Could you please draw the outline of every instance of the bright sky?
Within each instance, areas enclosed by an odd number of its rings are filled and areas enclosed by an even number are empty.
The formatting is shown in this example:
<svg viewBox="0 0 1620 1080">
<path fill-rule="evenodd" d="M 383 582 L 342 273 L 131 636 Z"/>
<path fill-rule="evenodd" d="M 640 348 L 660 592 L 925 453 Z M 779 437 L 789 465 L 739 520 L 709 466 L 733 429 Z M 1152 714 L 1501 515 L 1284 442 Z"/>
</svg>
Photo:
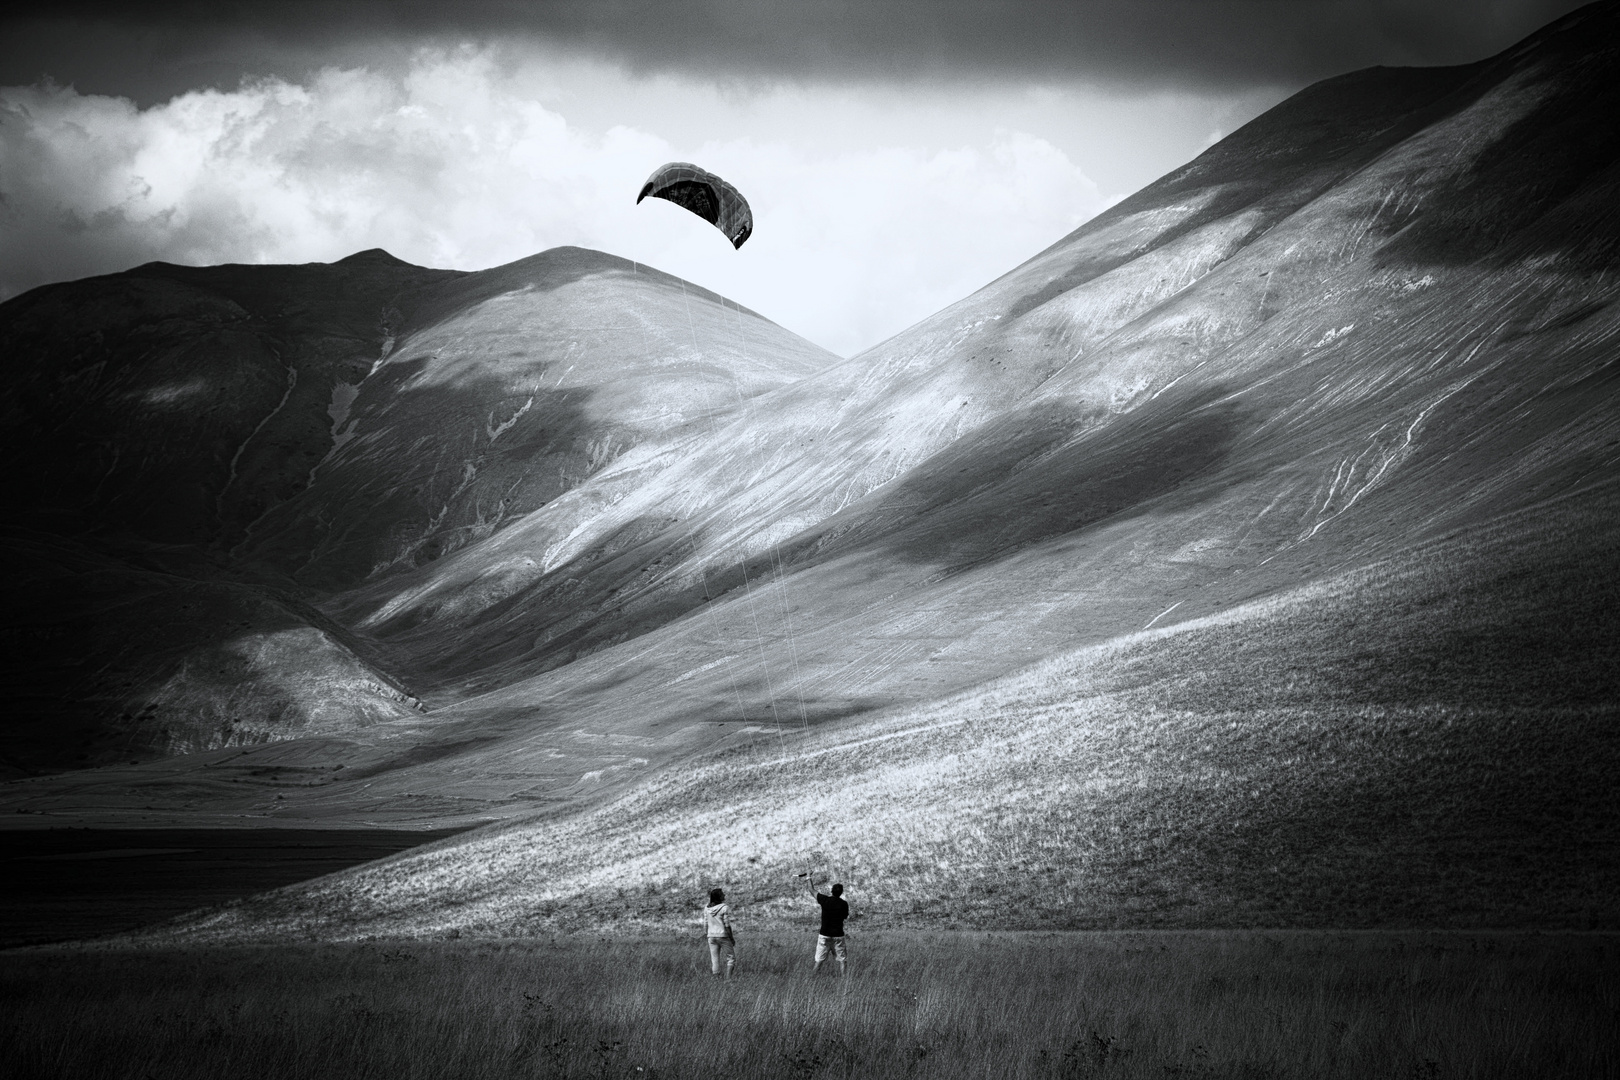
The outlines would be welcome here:
<svg viewBox="0 0 1620 1080">
<path fill-rule="evenodd" d="M 339 43 L 303 48 L 307 63 L 253 66 L 239 45 L 190 46 L 230 75 L 189 90 L 145 77 L 146 92 L 72 68 L 70 51 L 56 82 L 0 87 L 0 299 L 45 282 L 119 270 L 154 258 L 181 263 L 329 261 L 374 246 L 417 264 L 474 270 L 563 244 L 586 245 L 655 266 L 728 296 L 843 356 L 858 352 L 956 300 L 1053 243 L 1102 209 L 1186 160 L 1306 82 L 1295 68 L 1185 77 L 1142 61 L 1137 72 L 1067 70 L 1052 62 L 1022 64 L 946 41 L 927 69 L 885 71 L 881 56 L 772 74 L 769 48 L 728 67 L 685 41 L 680 62 L 656 64 L 657 40 L 601 41 L 438 28 L 431 34 L 396 34 L 382 47 L 349 29 Z M 633 202 L 647 174 L 667 160 L 691 160 L 728 178 L 752 203 L 755 233 L 740 251 L 698 218 L 662 201 Z M 940 72 L 954 48 L 979 65 L 959 76 Z M 904 8 L 913 24 L 926 8 Z M 911 55 L 901 39 L 889 54 Z"/>
</svg>

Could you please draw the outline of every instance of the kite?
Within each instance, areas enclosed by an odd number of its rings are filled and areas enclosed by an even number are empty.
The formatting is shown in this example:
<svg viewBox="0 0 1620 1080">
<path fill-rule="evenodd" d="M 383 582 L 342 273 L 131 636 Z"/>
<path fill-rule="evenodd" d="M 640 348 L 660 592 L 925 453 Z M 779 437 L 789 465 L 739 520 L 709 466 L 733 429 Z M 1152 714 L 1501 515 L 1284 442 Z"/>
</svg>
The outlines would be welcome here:
<svg viewBox="0 0 1620 1080">
<path fill-rule="evenodd" d="M 682 162 L 670 162 L 654 171 L 642 188 L 636 200 L 638 204 L 648 196 L 664 199 L 684 208 L 714 225 L 739 249 L 752 232 L 752 214 L 748 203 L 736 188 L 718 176 L 693 164 Z"/>
</svg>

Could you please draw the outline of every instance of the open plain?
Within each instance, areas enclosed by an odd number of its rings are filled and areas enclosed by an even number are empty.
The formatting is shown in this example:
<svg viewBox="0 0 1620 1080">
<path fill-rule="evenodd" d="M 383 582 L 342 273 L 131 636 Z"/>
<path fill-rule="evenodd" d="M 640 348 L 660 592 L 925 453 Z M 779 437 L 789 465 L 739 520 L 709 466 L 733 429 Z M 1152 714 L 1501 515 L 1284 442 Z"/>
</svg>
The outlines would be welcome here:
<svg viewBox="0 0 1620 1080">
<path fill-rule="evenodd" d="M 738 974 L 730 984 L 710 979 L 702 940 L 581 935 L 534 939 L 161 951 L 10 954 L 0 958 L 0 1028 L 10 1077 L 167 1078 L 342 1076 L 365 1080 L 431 1080 L 442 1077 L 899 1078 L 1278 1078 L 1605 1077 L 1620 1067 L 1614 1015 L 1620 1005 L 1619 942 L 1612 934 L 1255 932 L 990 933 L 864 932 L 852 939 L 850 976 L 810 978 L 808 927 L 797 934 L 741 934 Z"/>
</svg>

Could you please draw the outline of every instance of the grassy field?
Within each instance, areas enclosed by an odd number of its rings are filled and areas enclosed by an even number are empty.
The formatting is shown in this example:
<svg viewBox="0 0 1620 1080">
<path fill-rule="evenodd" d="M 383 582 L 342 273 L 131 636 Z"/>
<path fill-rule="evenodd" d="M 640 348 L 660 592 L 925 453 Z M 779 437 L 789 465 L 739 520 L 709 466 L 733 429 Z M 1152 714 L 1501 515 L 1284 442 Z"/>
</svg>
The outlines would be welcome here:
<svg viewBox="0 0 1620 1080">
<path fill-rule="evenodd" d="M 344 1077 L 348 1080 L 466 1077 L 1010 1077 L 1344 1077 L 1443 1078 L 1606 1077 L 1620 1073 L 1620 936 L 1600 935 L 1291 932 L 957 933 L 879 932 L 852 937 L 850 976 L 811 978 L 808 933 L 742 936 L 736 980 L 714 981 L 701 940 L 564 935 L 551 941 L 407 942 L 175 951 L 13 953 L 0 958 L 0 1069 L 7 1077 L 164 1078 Z"/>
</svg>

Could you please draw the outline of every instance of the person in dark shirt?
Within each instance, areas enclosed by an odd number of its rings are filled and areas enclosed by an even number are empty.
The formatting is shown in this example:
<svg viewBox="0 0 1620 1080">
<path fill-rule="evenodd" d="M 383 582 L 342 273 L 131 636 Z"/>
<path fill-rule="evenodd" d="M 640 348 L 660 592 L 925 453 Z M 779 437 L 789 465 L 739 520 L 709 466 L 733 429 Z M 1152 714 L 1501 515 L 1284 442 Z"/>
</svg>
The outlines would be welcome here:
<svg viewBox="0 0 1620 1080">
<path fill-rule="evenodd" d="M 844 922 L 849 913 L 848 903 L 842 897 L 844 889 L 842 883 L 834 883 L 831 888 L 831 896 L 816 892 L 815 896 L 820 909 L 821 921 L 815 955 L 815 972 L 819 973 L 822 964 L 830 952 L 839 965 L 840 976 L 846 973 L 846 956 Z"/>
</svg>

